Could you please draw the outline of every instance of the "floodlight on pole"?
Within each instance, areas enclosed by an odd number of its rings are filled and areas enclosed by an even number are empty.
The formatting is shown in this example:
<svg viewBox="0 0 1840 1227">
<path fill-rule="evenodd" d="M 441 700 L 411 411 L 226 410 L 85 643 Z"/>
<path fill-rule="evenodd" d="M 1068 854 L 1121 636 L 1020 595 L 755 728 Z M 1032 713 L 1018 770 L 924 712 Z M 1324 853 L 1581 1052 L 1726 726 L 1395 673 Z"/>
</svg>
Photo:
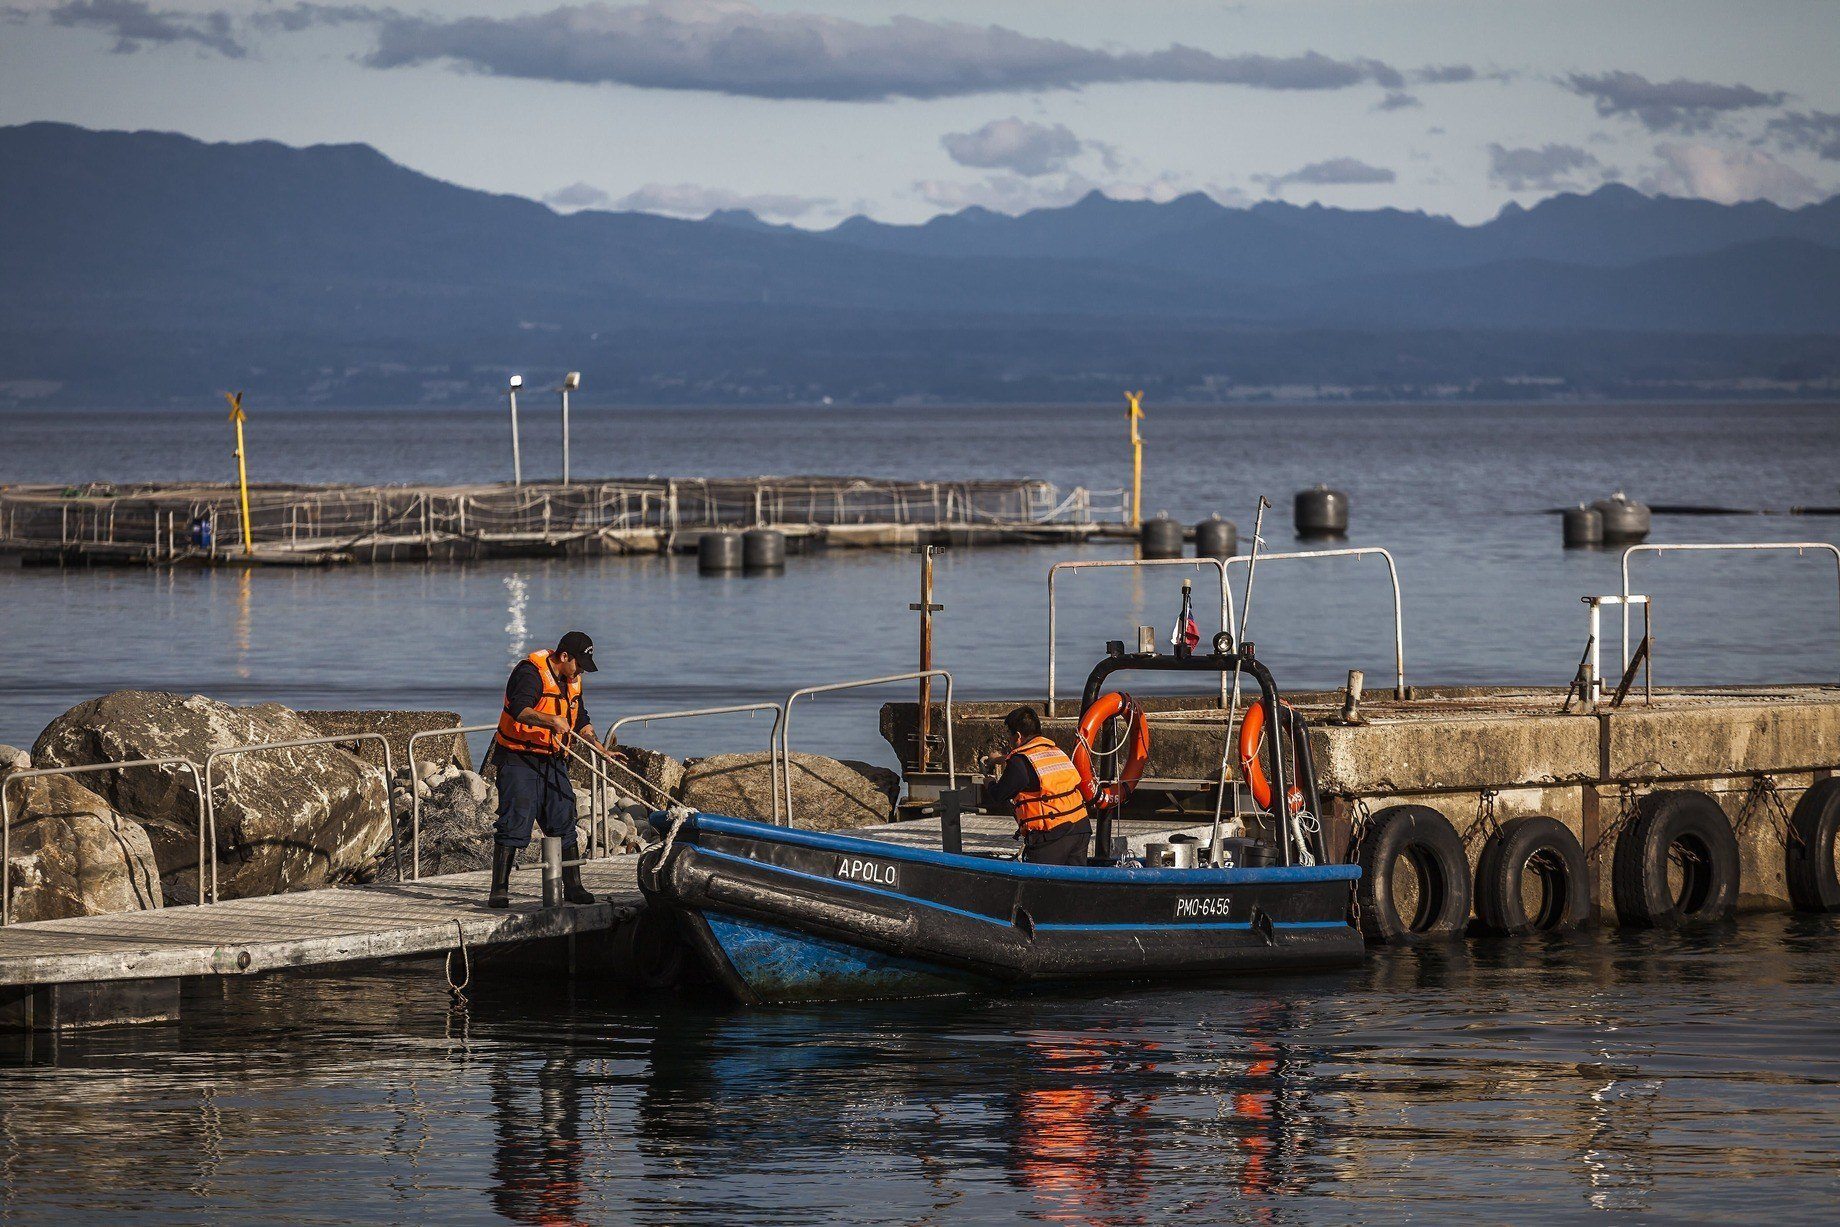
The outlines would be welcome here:
<svg viewBox="0 0 1840 1227">
<path fill-rule="evenodd" d="M 521 374 L 514 374 L 509 377 L 508 389 L 512 435 L 512 444 L 514 468 L 514 485 L 521 486 L 521 455 L 517 411 L 517 393 L 524 383 Z"/>
<path fill-rule="evenodd" d="M 569 392 L 579 389 L 581 376 L 579 371 L 567 372 L 563 382 L 558 389 L 561 399 L 562 433 L 562 481 L 565 486 L 570 483 L 570 435 L 569 412 Z"/>
</svg>

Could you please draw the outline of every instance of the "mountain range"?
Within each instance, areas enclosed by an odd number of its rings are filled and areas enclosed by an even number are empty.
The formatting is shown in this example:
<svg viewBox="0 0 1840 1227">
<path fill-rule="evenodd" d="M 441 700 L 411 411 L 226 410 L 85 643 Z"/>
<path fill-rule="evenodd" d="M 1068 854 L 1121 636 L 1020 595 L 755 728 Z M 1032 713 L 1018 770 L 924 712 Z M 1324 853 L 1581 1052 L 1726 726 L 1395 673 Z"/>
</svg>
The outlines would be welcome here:
<svg viewBox="0 0 1840 1227">
<path fill-rule="evenodd" d="M 159 404 L 243 385 L 275 402 L 478 402 L 512 370 L 593 369 L 598 395 L 637 402 L 1109 399 L 1128 383 L 1172 400 L 1273 395 L 1693 395 L 1831 392 L 1840 378 L 1840 197 L 1798 209 L 1650 196 L 1618 184 L 1507 209 L 1479 226 L 1403 210 L 1357 211 L 1271 202 L 1231 208 L 1198 193 L 1163 203 L 1087 198 L 1014 217 L 974 208 L 906 226 L 853 217 L 826 231 L 799 230 L 733 211 L 694 221 L 618 211 L 560 214 L 530 199 L 480 192 L 423 176 L 362 145 L 207 144 L 184 136 L 33 123 L 0 131 L 0 404 Z"/>
</svg>

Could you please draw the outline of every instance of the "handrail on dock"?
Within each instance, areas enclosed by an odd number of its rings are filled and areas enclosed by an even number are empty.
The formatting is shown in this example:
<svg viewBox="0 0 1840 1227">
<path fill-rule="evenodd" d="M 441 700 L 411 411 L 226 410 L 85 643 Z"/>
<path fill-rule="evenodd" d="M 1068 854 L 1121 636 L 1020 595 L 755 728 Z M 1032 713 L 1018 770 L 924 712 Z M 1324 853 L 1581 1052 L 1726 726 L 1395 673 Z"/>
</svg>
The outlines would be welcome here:
<svg viewBox="0 0 1840 1227">
<path fill-rule="evenodd" d="M 1685 543 L 1636 544 L 1626 547 L 1621 557 L 1622 596 L 1626 603 L 1630 596 L 1630 559 L 1638 553 L 1704 552 L 1721 551 L 1792 551 L 1822 550 L 1831 554 L 1836 564 L 1836 578 L 1840 582 L 1840 547 L 1830 542 L 1799 542 Z M 1622 657 L 1624 671 L 1628 669 L 1630 653 L 1628 604 L 1623 607 L 1622 634 Z"/>
<path fill-rule="evenodd" d="M 210 834 L 211 901 L 215 901 L 215 833 L 214 816 L 209 807 L 206 774 L 196 763 L 182 757 L 163 757 L 54 768 L 30 768 L 12 772 L 0 780 L 0 926 L 10 924 L 10 844 L 11 810 L 6 798 L 7 790 L 17 780 L 55 776 L 68 776 L 145 767 L 180 766 L 193 774 L 199 801 L 199 895 L 197 906 L 205 905 L 207 845 L 207 828 Z"/>
<path fill-rule="evenodd" d="M 952 714 L 953 708 L 953 678 L 949 671 L 942 669 L 930 669 L 808 687 L 793 691 L 783 703 L 783 715 L 780 727 L 780 757 L 785 761 L 782 776 L 785 790 L 784 811 L 784 826 L 792 826 L 792 807 L 790 777 L 790 732 L 793 707 L 798 699 L 822 694 L 935 677 L 945 679 L 946 752 L 948 771 L 948 787 L 955 790 L 957 786 L 955 750 Z"/>
<path fill-rule="evenodd" d="M 203 777 L 206 811 L 210 817 L 213 854 L 211 858 L 211 902 L 217 902 L 218 894 L 215 848 L 215 800 L 213 794 L 212 775 L 216 762 L 222 759 L 249 753 L 327 745 L 337 746 L 353 742 L 375 742 L 381 746 L 384 760 L 381 770 L 383 782 L 383 807 L 391 827 L 391 847 L 397 849 L 396 863 L 399 882 L 405 880 L 394 830 L 394 818 L 390 811 L 390 797 L 393 763 L 388 741 L 381 732 L 358 732 L 228 747 L 211 751 L 205 757 Z M 378 769 L 358 757 L 359 765 L 365 770 Z"/>
<path fill-rule="evenodd" d="M 1264 562 L 1366 556 L 1378 556 L 1385 562 L 1392 588 L 1396 676 L 1395 698 L 1403 700 L 1409 697 L 1404 671 L 1402 592 L 1395 560 L 1388 549 L 1376 546 L 1366 546 L 1272 553 L 1258 553 L 1257 559 Z M 1252 564 L 1252 555 L 1236 555 L 1226 560 L 1227 568 L 1236 563 Z"/>
<path fill-rule="evenodd" d="M 1198 567 L 1213 566 L 1218 571 L 1222 631 L 1230 631 L 1236 623 L 1234 602 L 1227 576 L 1227 560 L 1210 557 L 1195 558 L 1071 560 L 1052 563 L 1047 574 L 1048 604 L 1048 664 L 1047 715 L 1054 716 L 1057 691 L 1057 614 L 1055 577 L 1061 571 L 1123 568 L 1132 569 L 1172 566 Z M 1228 684 L 1223 674 L 1221 684 L 1221 702 L 1225 707 Z"/>
<path fill-rule="evenodd" d="M 411 880 L 419 880 L 419 826 L 421 794 L 421 783 L 417 775 L 415 750 L 418 742 L 435 737 L 446 737 L 451 738 L 477 732 L 496 731 L 498 725 L 494 723 L 421 731 L 411 734 L 407 742 L 406 752 L 410 778 L 411 807 L 411 841 L 412 845 Z"/>
<path fill-rule="evenodd" d="M 781 823 L 781 763 L 779 736 L 785 717 L 786 705 L 767 702 L 748 703 L 660 712 L 634 714 L 617 718 L 606 731 L 613 737 L 621 726 L 634 723 L 648 723 L 652 721 L 708 717 L 730 714 L 770 711 L 775 714 L 769 730 L 770 785 L 773 795 L 773 821 L 775 825 L 790 825 Z"/>
</svg>

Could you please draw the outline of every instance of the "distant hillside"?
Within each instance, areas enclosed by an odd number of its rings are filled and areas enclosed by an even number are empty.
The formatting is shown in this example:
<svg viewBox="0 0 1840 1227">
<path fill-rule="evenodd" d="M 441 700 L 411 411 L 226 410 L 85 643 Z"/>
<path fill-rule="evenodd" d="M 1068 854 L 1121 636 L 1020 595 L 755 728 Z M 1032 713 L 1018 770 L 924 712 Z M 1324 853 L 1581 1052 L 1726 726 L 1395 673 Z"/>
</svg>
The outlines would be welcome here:
<svg viewBox="0 0 1840 1227">
<path fill-rule="evenodd" d="M 1142 383 L 1166 398 L 1226 399 L 1299 389 L 1378 397 L 1444 394 L 1684 395 L 1738 385 L 1819 392 L 1840 373 L 1840 198 L 1799 210 L 1648 197 L 1620 186 L 1508 210 L 1480 227 L 1396 209 L 1362 212 L 1271 203 L 1230 209 L 1198 194 L 1162 204 L 1089 198 L 1012 218 L 975 208 L 910 227 L 853 218 L 826 232 L 806 233 L 731 211 L 700 221 L 593 211 L 562 216 L 534 201 L 459 188 L 396 165 L 366 145 L 205 144 L 176 134 L 101 132 L 42 122 L 0 132 L 0 403 L 158 403 L 246 385 L 271 400 L 468 402 L 492 395 L 508 370 L 591 369 L 593 395 L 632 401 L 1091 399 Z"/>
</svg>

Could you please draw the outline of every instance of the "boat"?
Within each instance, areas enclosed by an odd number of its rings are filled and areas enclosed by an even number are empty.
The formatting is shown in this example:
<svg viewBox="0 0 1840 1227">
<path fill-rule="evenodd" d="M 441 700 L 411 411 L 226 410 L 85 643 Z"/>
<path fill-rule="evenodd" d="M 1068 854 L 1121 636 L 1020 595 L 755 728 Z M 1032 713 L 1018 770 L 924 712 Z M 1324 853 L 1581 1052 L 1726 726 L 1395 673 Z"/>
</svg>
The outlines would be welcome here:
<svg viewBox="0 0 1840 1227">
<path fill-rule="evenodd" d="M 1235 857 L 1218 837 L 1200 847 L 1207 863 L 1180 869 L 1115 855 L 1110 809 L 1098 813 L 1096 855 L 1085 865 L 1052 867 L 961 849 L 955 821 L 942 822 L 939 849 L 688 810 L 654 812 L 652 823 L 665 836 L 641 857 L 638 879 L 650 902 L 674 918 L 685 941 L 716 982 L 742 1003 L 763 1004 L 998 991 L 1028 986 L 1099 981 L 1175 982 L 1240 973 L 1284 973 L 1351 965 L 1363 959 L 1366 944 L 1351 918 L 1359 866 L 1333 862 L 1309 809 L 1283 806 L 1284 817 L 1251 824 L 1271 839 L 1236 840 Z M 1091 708 L 1106 677 L 1122 669 L 1232 671 L 1258 680 L 1266 710 L 1284 713 L 1278 723 L 1290 736 L 1265 737 L 1262 749 L 1271 794 L 1315 806 L 1315 789 L 1300 718 L 1281 705 L 1269 672 L 1248 652 L 1235 651 L 1223 634 L 1208 655 L 1125 655 L 1117 644 L 1088 679 L 1084 707 Z"/>
</svg>

